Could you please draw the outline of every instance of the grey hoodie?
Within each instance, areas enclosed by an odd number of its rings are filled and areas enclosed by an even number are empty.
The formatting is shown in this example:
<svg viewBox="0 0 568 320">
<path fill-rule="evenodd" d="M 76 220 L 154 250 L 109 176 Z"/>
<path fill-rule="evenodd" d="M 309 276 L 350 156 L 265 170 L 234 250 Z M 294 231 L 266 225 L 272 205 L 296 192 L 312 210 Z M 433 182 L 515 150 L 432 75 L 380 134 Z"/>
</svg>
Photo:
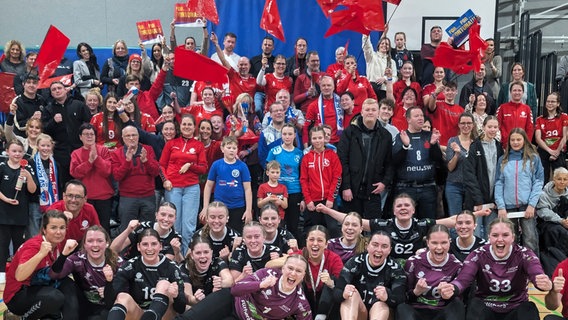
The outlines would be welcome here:
<svg viewBox="0 0 568 320">
<path fill-rule="evenodd" d="M 553 210 L 559 202 L 561 196 L 568 196 L 568 190 L 564 190 L 563 194 L 558 194 L 554 189 L 554 182 L 550 181 L 544 187 L 539 199 L 538 203 L 536 207 L 536 211 L 537 215 L 545 221 L 558 223 L 562 220 L 560 216 L 555 212 Z"/>
</svg>

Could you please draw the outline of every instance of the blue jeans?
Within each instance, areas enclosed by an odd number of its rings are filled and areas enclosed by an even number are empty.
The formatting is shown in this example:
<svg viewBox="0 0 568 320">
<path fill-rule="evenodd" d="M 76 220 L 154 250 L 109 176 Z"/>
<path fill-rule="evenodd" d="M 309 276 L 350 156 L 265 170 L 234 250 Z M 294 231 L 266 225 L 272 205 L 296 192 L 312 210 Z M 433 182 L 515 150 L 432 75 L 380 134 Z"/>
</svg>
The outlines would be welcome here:
<svg viewBox="0 0 568 320">
<path fill-rule="evenodd" d="M 396 196 L 402 193 L 407 193 L 416 203 L 416 208 L 415 217 L 419 219 L 429 218 L 432 219 L 436 219 L 437 197 L 437 192 L 436 185 L 429 185 L 427 186 L 416 187 L 410 186 L 397 186 L 395 190 L 395 196 Z"/>
<path fill-rule="evenodd" d="M 29 239 L 39 233 L 41 222 L 43 215 L 40 210 L 40 206 L 38 202 L 29 202 L 29 221 L 25 231 L 25 239 Z"/>
<path fill-rule="evenodd" d="M 190 240 L 196 228 L 200 196 L 200 188 L 198 183 L 187 187 L 175 187 L 171 190 L 165 192 L 165 196 L 166 200 L 171 202 L 176 206 L 177 210 L 176 219 L 174 227 L 177 232 L 182 236 L 182 254 L 185 254 L 189 245 Z"/>
<path fill-rule="evenodd" d="M 459 214 L 463 210 L 464 192 L 464 185 L 461 183 L 451 182 L 447 181 L 445 188 L 445 197 L 447 202 L 449 215 L 452 216 Z"/>
</svg>

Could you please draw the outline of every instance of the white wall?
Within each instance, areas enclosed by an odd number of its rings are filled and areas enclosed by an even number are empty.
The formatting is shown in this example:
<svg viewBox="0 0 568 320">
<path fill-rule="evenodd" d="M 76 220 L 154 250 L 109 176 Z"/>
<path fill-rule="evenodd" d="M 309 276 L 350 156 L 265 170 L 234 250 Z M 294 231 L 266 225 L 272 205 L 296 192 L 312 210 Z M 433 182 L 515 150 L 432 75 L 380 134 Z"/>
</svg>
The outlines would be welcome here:
<svg viewBox="0 0 568 320">
<path fill-rule="evenodd" d="M 400 31 L 405 32 L 407 37 L 407 48 L 411 50 L 420 50 L 422 43 L 422 35 L 424 34 L 426 43 L 430 42 L 429 35 L 429 31 L 432 26 L 436 24 L 440 25 L 444 31 L 443 41 L 449 36 L 445 33 L 445 29 L 456 20 L 445 20 L 451 17 L 455 18 L 459 17 L 469 9 L 482 18 L 481 23 L 481 34 L 482 38 L 487 38 L 494 37 L 494 33 L 496 21 L 496 4 L 497 0 L 402 0 L 389 23 L 389 36 L 393 41 L 394 33 Z M 392 15 L 396 6 L 389 3 L 387 10 L 387 19 Z M 440 20 L 427 22 L 423 29 L 423 20 L 425 17 L 440 18 Z"/>
</svg>

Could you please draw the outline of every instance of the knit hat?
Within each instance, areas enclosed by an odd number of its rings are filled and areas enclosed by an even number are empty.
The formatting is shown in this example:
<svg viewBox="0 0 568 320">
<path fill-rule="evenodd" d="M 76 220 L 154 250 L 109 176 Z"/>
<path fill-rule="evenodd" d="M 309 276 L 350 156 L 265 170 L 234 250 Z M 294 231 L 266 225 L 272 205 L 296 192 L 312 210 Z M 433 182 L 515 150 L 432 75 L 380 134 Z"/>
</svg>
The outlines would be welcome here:
<svg viewBox="0 0 568 320">
<path fill-rule="evenodd" d="M 141 63 L 142 63 L 142 59 L 140 55 L 136 54 L 131 54 L 129 58 L 129 65 L 133 60 L 137 60 Z"/>
</svg>

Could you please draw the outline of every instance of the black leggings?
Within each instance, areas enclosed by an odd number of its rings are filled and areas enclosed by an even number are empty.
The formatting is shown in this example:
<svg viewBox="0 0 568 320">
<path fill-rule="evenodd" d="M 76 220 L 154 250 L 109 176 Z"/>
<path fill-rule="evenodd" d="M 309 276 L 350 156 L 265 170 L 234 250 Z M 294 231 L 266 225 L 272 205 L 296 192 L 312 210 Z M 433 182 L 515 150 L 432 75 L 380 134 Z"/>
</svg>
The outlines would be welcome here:
<svg viewBox="0 0 568 320">
<path fill-rule="evenodd" d="M 472 298 L 467 308 L 466 320 L 536 320 L 540 319 L 538 310 L 535 304 L 529 301 L 522 302 L 517 308 L 507 313 L 499 313 L 489 309 L 481 299 L 477 298 Z"/>
<path fill-rule="evenodd" d="M 7 225 L 0 225 L 0 272 L 6 272 L 6 262 L 10 255 L 10 243 L 12 243 L 13 253 L 15 253 L 19 247 L 23 244 L 24 240 L 24 235 L 26 226 Z"/>
<path fill-rule="evenodd" d="M 284 218 L 287 230 L 291 232 L 293 236 L 297 239 L 301 239 L 301 234 L 299 233 L 299 229 L 300 207 L 300 202 L 302 201 L 303 197 L 302 193 L 294 193 L 288 195 L 288 207 L 285 211 L 285 216 Z"/>
<path fill-rule="evenodd" d="M 396 312 L 396 319 L 399 320 L 465 320 L 465 307 L 462 301 L 456 298 L 443 308 L 441 309 L 415 308 L 411 305 L 406 303 L 398 305 Z"/>
<path fill-rule="evenodd" d="M 79 319 L 78 310 L 78 304 L 75 283 L 69 278 L 64 278 L 58 289 L 48 286 L 23 286 L 6 305 L 11 312 L 29 319 L 38 319 L 46 317 L 53 319 Z"/>
<path fill-rule="evenodd" d="M 239 318 L 235 315 L 234 306 L 234 300 L 229 288 L 225 288 L 207 295 L 205 299 L 193 306 L 183 314 L 176 317 L 175 320 L 200 320 L 204 319 L 211 320 L 226 320 L 233 319 L 237 320 Z"/>
</svg>

